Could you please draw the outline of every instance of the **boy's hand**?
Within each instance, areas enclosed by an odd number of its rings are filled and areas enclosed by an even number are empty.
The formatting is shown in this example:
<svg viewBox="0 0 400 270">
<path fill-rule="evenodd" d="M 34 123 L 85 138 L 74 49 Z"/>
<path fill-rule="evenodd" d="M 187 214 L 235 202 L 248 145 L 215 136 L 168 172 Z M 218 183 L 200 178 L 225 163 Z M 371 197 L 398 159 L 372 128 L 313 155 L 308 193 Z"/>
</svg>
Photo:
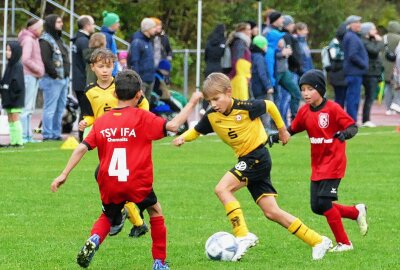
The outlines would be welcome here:
<svg viewBox="0 0 400 270">
<path fill-rule="evenodd" d="M 338 139 L 342 142 L 346 141 L 345 140 L 345 134 L 344 136 L 343 132 L 339 131 L 337 131 L 334 135 L 333 137 Z"/>
<path fill-rule="evenodd" d="M 268 136 L 268 141 L 267 141 L 270 148 L 272 148 L 272 147 L 274 143 L 278 143 L 279 141 L 279 135 L 276 133 L 272 134 Z"/>
<path fill-rule="evenodd" d="M 176 137 L 173 141 L 172 143 L 176 146 L 178 147 L 184 144 L 185 143 L 185 139 L 183 137 L 179 136 L 180 137 Z"/>
<path fill-rule="evenodd" d="M 289 141 L 291 136 L 290 134 L 285 127 L 280 129 L 279 130 L 279 139 L 282 143 L 282 145 L 286 145 Z"/>
<path fill-rule="evenodd" d="M 189 101 L 189 103 L 195 104 L 195 105 L 203 98 L 203 94 L 202 93 L 198 91 L 199 92 L 194 92 L 191 97 Z"/>
<path fill-rule="evenodd" d="M 80 121 L 78 127 L 79 125 L 79 130 L 83 132 L 87 126 L 87 124 L 85 120 L 82 120 Z"/>
<path fill-rule="evenodd" d="M 65 174 L 61 174 L 56 178 L 55 178 L 51 184 L 51 190 L 52 192 L 56 192 L 60 186 L 64 184 L 67 179 L 67 176 Z"/>
</svg>

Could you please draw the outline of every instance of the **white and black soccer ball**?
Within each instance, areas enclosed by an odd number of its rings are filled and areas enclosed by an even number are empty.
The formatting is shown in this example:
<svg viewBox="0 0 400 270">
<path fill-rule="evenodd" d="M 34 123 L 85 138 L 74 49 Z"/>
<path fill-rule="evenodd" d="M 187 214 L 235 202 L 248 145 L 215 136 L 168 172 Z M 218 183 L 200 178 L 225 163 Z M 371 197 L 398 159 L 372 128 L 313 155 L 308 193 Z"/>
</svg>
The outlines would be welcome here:
<svg viewBox="0 0 400 270">
<path fill-rule="evenodd" d="M 236 239 L 232 234 L 225 232 L 217 232 L 208 238 L 205 245 L 205 251 L 207 258 L 212 260 L 225 261 L 231 261 L 235 254 L 238 248 L 238 243 Z"/>
</svg>

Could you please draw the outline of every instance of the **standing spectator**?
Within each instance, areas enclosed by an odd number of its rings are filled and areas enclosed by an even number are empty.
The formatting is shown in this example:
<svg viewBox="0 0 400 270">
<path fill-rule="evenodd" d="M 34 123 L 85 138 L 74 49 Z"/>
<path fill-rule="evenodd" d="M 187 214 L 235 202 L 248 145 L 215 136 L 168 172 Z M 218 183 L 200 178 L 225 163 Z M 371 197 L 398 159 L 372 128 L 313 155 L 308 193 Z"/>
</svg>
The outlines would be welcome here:
<svg viewBox="0 0 400 270">
<path fill-rule="evenodd" d="M 393 60 L 389 60 L 386 56 L 386 52 L 383 52 L 384 56 L 383 58 L 384 74 L 385 85 L 384 96 L 384 101 L 386 108 L 386 115 L 390 115 L 395 114 L 394 108 L 397 108 L 397 110 L 400 114 L 400 96 L 399 91 L 392 89 L 391 82 L 393 74 L 393 68 L 395 63 Z M 383 38 L 386 49 L 391 52 L 395 52 L 395 50 L 400 41 L 400 23 L 397 21 L 390 21 L 388 24 L 388 32 Z M 394 99 L 395 94 L 397 91 L 398 100 Z"/>
<path fill-rule="evenodd" d="M 370 117 L 371 109 L 373 102 L 375 98 L 376 89 L 378 88 L 378 83 L 382 74 L 383 69 L 382 62 L 380 58 L 380 53 L 383 49 L 384 45 L 382 38 L 378 33 L 375 25 L 371 22 L 361 23 L 361 30 L 362 40 L 365 47 L 367 51 L 369 60 L 369 66 L 368 71 L 363 77 L 363 83 L 365 94 L 365 99 L 363 107 L 362 118 L 362 126 L 367 127 L 377 127 L 374 123 L 370 121 Z"/>
<path fill-rule="evenodd" d="M 118 72 L 128 69 L 127 63 L 128 57 L 128 51 L 119 51 L 118 56 Z"/>
<path fill-rule="evenodd" d="M 251 38 L 253 41 L 254 37 L 257 37 L 255 36 L 259 35 L 259 29 L 257 23 L 253 21 L 249 20 L 250 21 L 246 21 L 246 23 L 250 24 L 251 32 Z"/>
<path fill-rule="evenodd" d="M 250 50 L 251 38 L 251 25 L 245 22 L 242 22 L 237 25 L 234 32 L 229 36 L 227 43 L 230 47 L 231 50 L 232 68 L 229 74 L 232 84 L 232 97 L 241 100 L 245 100 L 249 99 L 249 81 L 251 77 L 251 54 Z"/>
<path fill-rule="evenodd" d="M 153 86 L 155 73 L 154 58 L 154 51 L 152 42 L 151 38 L 155 36 L 156 32 L 156 24 L 153 19 L 148 18 L 144 18 L 141 22 L 141 29 L 134 34 L 133 37 L 130 48 L 130 56 L 129 63 L 130 67 L 138 73 L 143 81 L 143 89 L 146 97 L 149 101 L 150 99 Z"/>
<path fill-rule="evenodd" d="M 204 77 L 206 77 L 210 74 L 214 72 L 223 72 L 221 64 L 221 59 L 224 54 L 226 45 L 225 26 L 224 24 L 218 24 L 210 34 L 207 38 L 206 42 L 204 58 L 205 62 L 205 66 Z M 204 115 L 207 108 L 209 106 L 207 101 L 203 99 L 202 108 L 200 114 Z"/>
<path fill-rule="evenodd" d="M 31 142 L 40 142 L 33 139 L 32 128 L 31 123 L 32 115 L 35 109 L 37 95 L 39 84 L 39 80 L 44 74 L 44 65 L 41 56 L 39 41 L 39 38 L 43 30 L 43 20 L 38 20 L 33 18 L 27 21 L 26 28 L 21 31 L 18 36 L 18 40 L 22 47 L 22 63 L 24 71 L 25 93 L 25 97 L 24 108 L 21 115 L 22 130 L 24 143 Z"/>
<path fill-rule="evenodd" d="M 158 67 L 159 62 L 162 60 L 168 60 L 170 63 L 172 60 L 172 49 L 170 45 L 169 39 L 164 30 L 163 31 L 162 21 L 155 17 L 150 18 L 156 23 L 156 30 L 155 35 L 153 39 L 154 57 L 154 67 Z"/>
<path fill-rule="evenodd" d="M 120 26 L 120 19 L 118 15 L 114 13 L 103 11 L 102 15 L 103 17 L 103 26 L 101 27 L 101 31 L 106 37 L 106 48 L 112 51 L 115 56 L 117 57 L 118 50 L 114 36 L 117 31 L 119 30 Z M 114 69 L 112 75 L 115 77 L 118 71 L 117 60 L 114 64 Z"/>
<path fill-rule="evenodd" d="M 301 49 L 301 69 L 302 73 L 298 75 L 301 75 L 309 70 L 314 68 L 313 63 L 313 61 L 311 55 L 311 51 L 308 45 L 307 39 L 309 32 L 309 30 L 307 24 L 303 22 L 299 22 L 295 24 L 296 37 Z"/>
<path fill-rule="evenodd" d="M 355 122 L 357 122 L 357 116 L 361 92 L 362 78 L 368 71 L 368 54 L 358 34 L 360 32 L 361 24 L 361 17 L 352 15 L 347 18 L 345 22 L 347 25 L 348 30 L 345 35 L 343 40 L 344 62 L 344 71 L 346 80 L 348 84 L 347 86 L 346 99 L 346 112 L 352 117 Z"/>
<path fill-rule="evenodd" d="M 338 28 L 336 32 L 336 37 L 329 43 L 328 48 L 329 65 L 326 68 L 328 80 L 334 89 L 335 97 L 335 102 L 339 104 L 344 109 L 345 104 L 347 85 L 345 78 L 343 67 L 344 58 L 343 45 L 342 47 L 343 38 L 346 32 L 346 24 L 342 23 Z"/>
<path fill-rule="evenodd" d="M 6 57 L 8 61 L 4 75 L 0 81 L 0 85 L 2 106 L 8 112 L 8 122 L 10 133 L 10 147 L 23 147 L 22 126 L 19 116 L 24 106 L 25 95 L 25 91 L 23 67 L 20 61 L 22 54 L 22 48 L 17 41 L 12 41 L 7 43 L 6 50 Z"/>
<path fill-rule="evenodd" d="M 92 34 L 89 40 L 88 47 L 89 48 L 85 49 L 83 53 L 85 61 L 86 79 L 86 85 L 88 85 L 92 83 L 96 83 L 97 79 L 96 75 L 95 74 L 92 70 L 90 65 L 91 63 L 90 59 L 93 52 L 97 49 L 102 48 L 106 48 L 106 37 L 103 33 L 99 32 Z"/>
<path fill-rule="evenodd" d="M 89 48 L 89 43 L 90 35 L 94 32 L 95 28 L 95 24 L 94 20 L 91 16 L 87 15 L 83 15 L 78 18 L 77 23 L 79 29 L 75 37 L 71 39 L 73 43 L 72 52 L 72 87 L 76 95 L 81 112 L 85 109 L 81 108 L 86 104 L 83 101 L 84 91 L 86 87 L 86 63 L 84 57 L 84 51 Z M 81 142 L 83 137 L 83 132 L 79 131 L 79 138 Z M 82 112 L 80 114 L 78 122 L 82 120 Z"/>
<path fill-rule="evenodd" d="M 45 68 L 45 75 L 40 82 L 40 87 L 43 91 L 44 106 L 43 110 L 42 127 L 43 140 L 62 140 L 61 133 L 61 125 L 62 117 L 66 104 L 68 89 L 68 84 L 70 65 L 68 54 L 68 50 L 61 38 L 62 32 L 63 22 L 61 17 L 55 14 L 51 14 L 45 17 L 45 22 L 44 26 L 45 30 L 39 41 L 40 45 L 41 53 Z"/>
</svg>

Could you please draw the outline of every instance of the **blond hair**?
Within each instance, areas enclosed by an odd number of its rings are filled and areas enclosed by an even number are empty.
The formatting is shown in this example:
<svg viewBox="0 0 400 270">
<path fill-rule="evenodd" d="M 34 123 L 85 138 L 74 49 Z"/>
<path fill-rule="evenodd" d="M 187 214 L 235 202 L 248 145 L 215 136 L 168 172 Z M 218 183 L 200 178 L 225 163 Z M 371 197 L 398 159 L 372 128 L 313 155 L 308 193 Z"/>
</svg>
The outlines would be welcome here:
<svg viewBox="0 0 400 270">
<path fill-rule="evenodd" d="M 222 73 L 216 72 L 215 72 L 208 75 L 203 84 L 203 88 L 202 92 L 206 100 L 218 94 L 222 93 L 226 93 L 229 88 L 231 88 L 231 83 L 229 77 Z"/>
<path fill-rule="evenodd" d="M 103 33 L 97 32 L 93 34 L 92 34 L 89 41 L 88 47 L 91 48 L 105 48 L 106 46 L 106 37 Z"/>
</svg>

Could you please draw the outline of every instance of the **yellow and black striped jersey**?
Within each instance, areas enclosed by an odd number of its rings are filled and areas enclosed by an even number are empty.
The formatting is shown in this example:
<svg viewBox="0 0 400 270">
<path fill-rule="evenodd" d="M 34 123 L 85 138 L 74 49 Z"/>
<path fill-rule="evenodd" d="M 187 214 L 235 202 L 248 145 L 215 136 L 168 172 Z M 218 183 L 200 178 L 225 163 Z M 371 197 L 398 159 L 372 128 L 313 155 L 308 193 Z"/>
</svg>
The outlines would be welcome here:
<svg viewBox="0 0 400 270">
<path fill-rule="evenodd" d="M 232 99 L 232 106 L 230 112 L 226 114 L 220 113 L 212 109 L 208 111 L 194 128 L 198 133 L 205 134 L 213 132 L 216 132 L 219 137 L 234 150 L 236 156 L 240 157 L 249 153 L 261 145 L 266 143 L 267 137 L 268 136 L 261 121 L 260 116 L 267 112 L 267 101 L 261 100 L 251 100 L 243 101 Z"/>
<path fill-rule="evenodd" d="M 106 88 L 101 88 L 97 83 L 93 83 L 87 86 L 85 90 L 84 100 L 85 104 L 82 114 L 88 126 L 92 125 L 95 120 L 106 112 L 117 106 L 118 100 L 114 94 L 115 90 L 115 84 L 114 79 L 111 84 Z M 143 95 L 137 107 L 149 111 L 149 103 Z"/>
</svg>

